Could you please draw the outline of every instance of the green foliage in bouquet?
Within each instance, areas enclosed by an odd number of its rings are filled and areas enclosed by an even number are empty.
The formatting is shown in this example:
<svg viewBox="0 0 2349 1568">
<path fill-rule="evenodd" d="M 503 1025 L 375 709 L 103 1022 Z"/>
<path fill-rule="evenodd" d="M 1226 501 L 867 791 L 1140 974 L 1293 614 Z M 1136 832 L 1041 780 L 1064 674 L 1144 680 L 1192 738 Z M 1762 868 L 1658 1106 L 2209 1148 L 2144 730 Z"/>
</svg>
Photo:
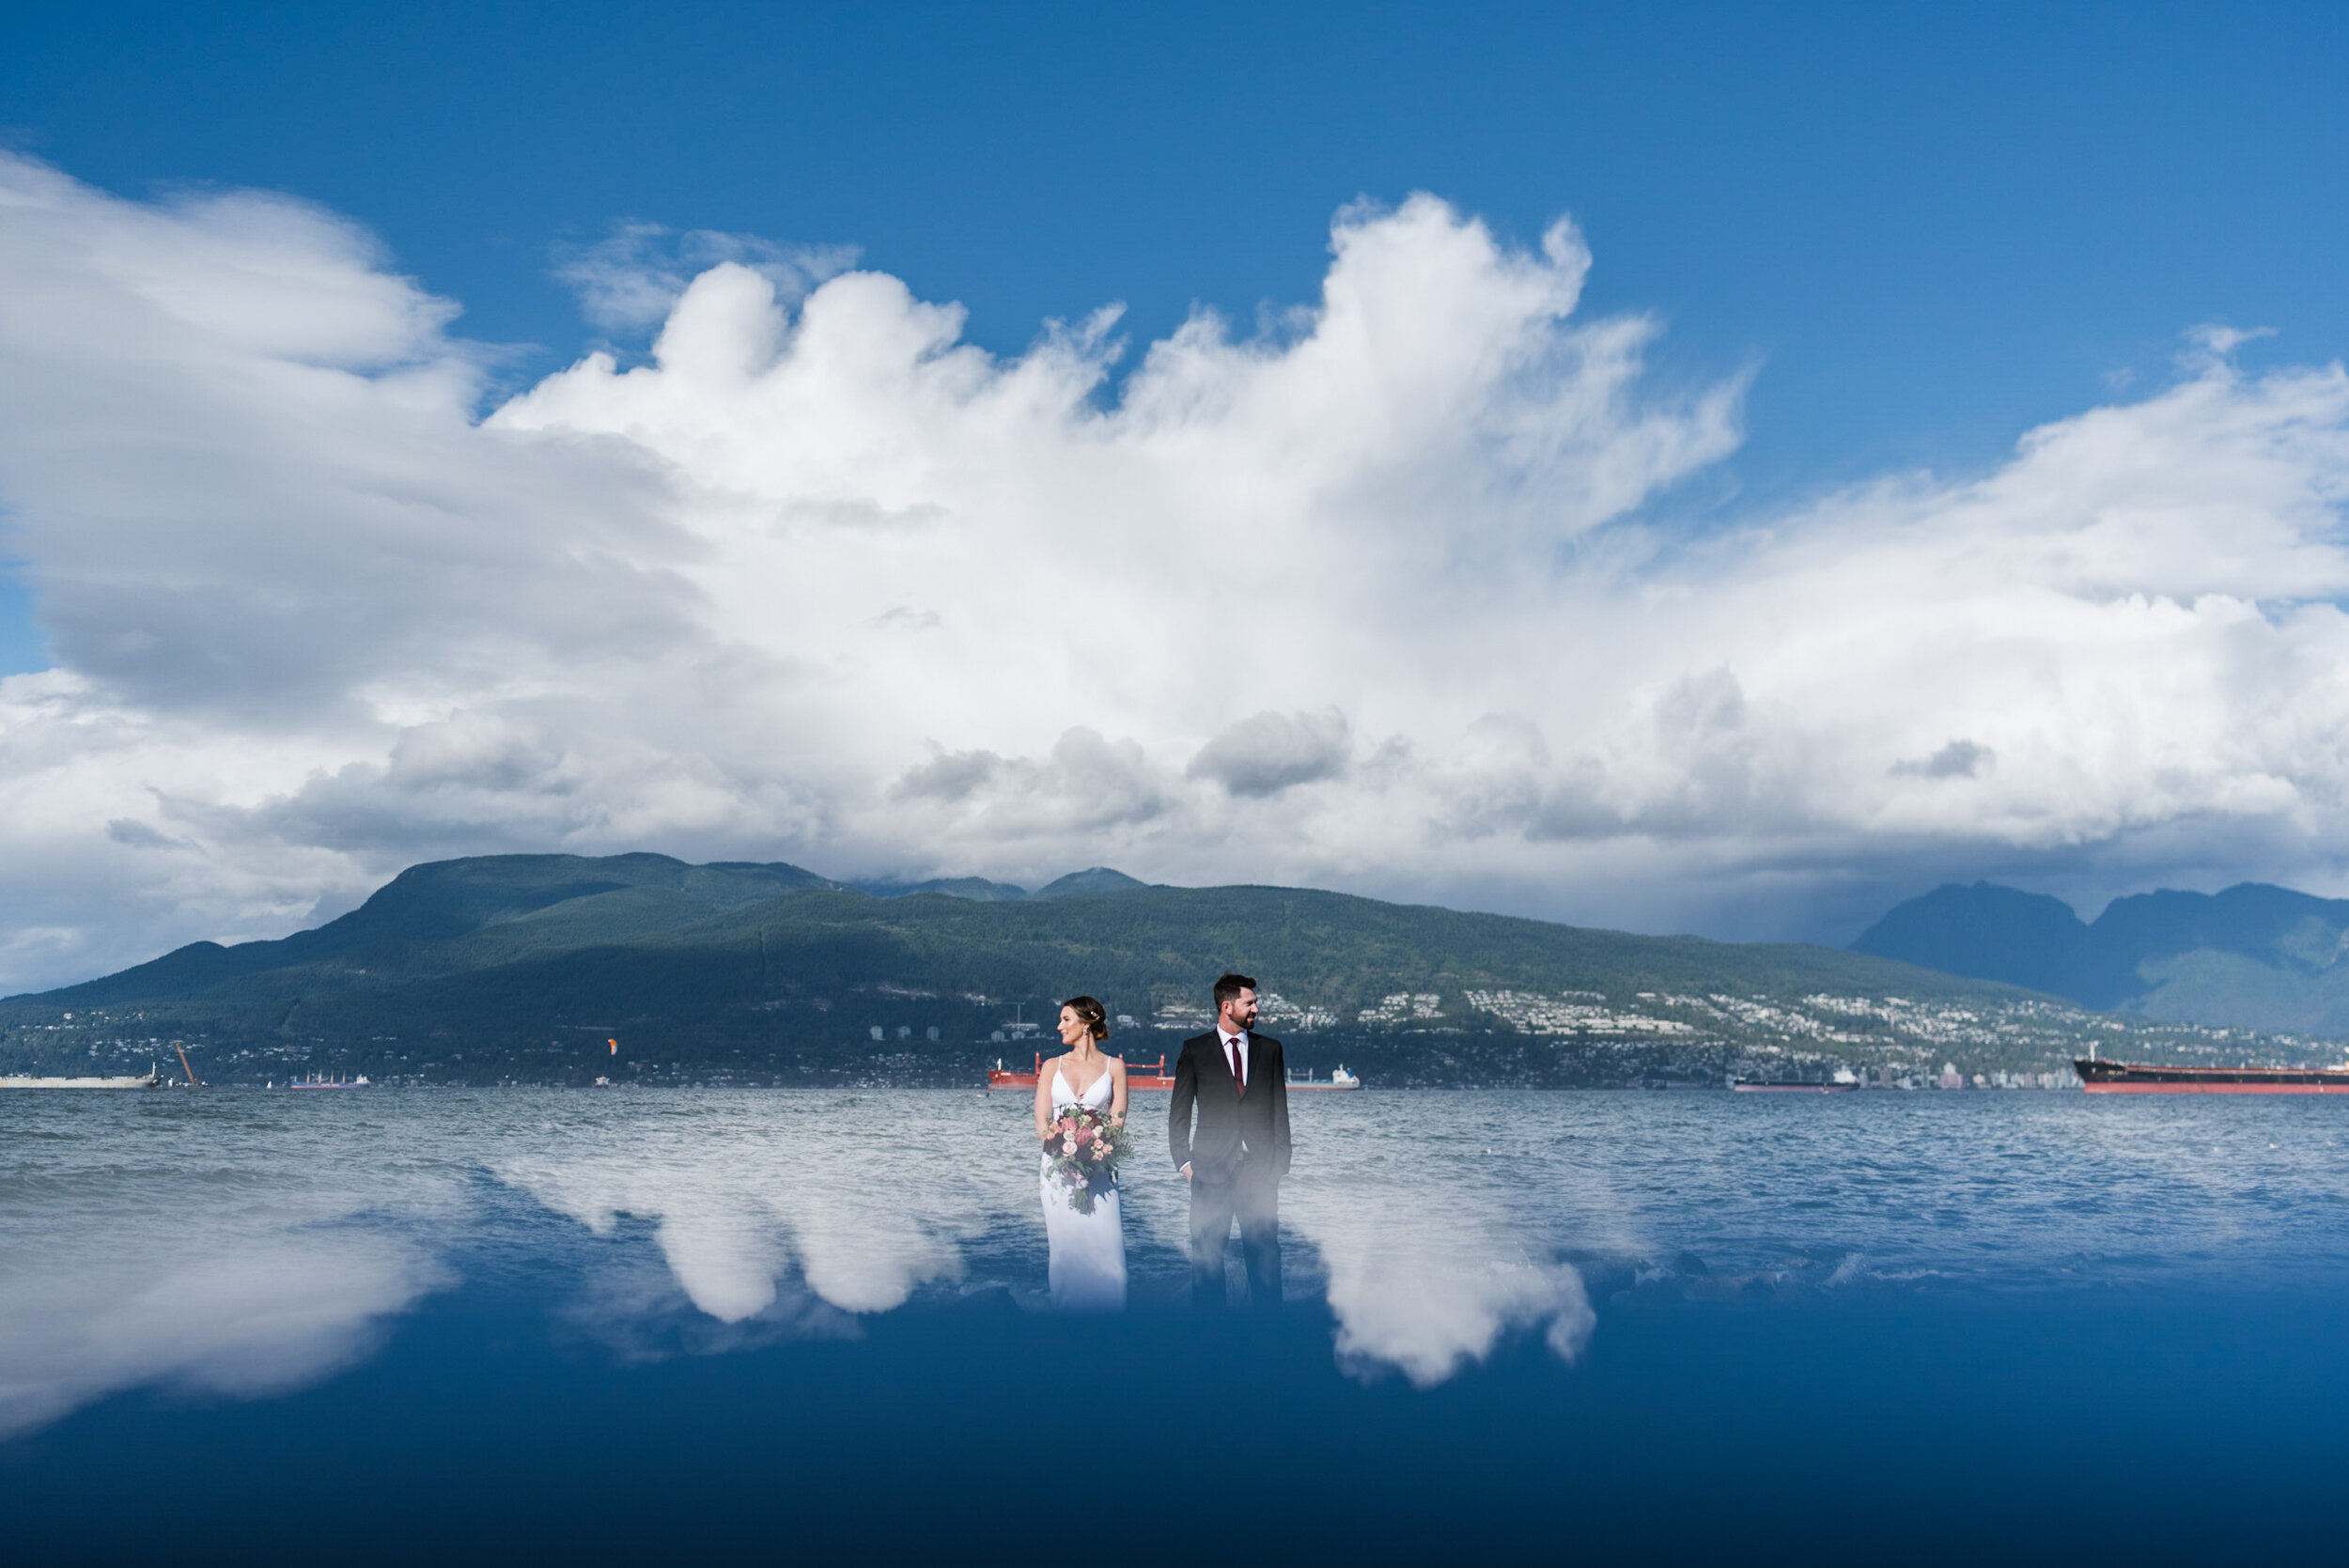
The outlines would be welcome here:
<svg viewBox="0 0 2349 1568">
<path fill-rule="evenodd" d="M 1044 1133 L 1043 1145 L 1052 1174 L 1066 1191 L 1070 1206 L 1081 1214 L 1091 1214 L 1097 1194 L 1114 1188 L 1117 1169 L 1131 1149 L 1131 1136 L 1122 1118 L 1113 1118 L 1105 1111 L 1075 1105 L 1063 1108 Z"/>
</svg>

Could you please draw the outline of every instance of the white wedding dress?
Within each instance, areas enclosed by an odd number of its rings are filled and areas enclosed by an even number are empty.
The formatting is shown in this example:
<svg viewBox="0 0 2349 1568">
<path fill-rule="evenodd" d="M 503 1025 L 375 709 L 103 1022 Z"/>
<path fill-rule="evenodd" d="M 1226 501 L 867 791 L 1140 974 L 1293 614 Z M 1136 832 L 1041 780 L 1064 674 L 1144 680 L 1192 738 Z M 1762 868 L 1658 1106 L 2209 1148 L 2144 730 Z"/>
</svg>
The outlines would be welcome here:
<svg viewBox="0 0 2349 1568">
<path fill-rule="evenodd" d="M 1090 1214 L 1080 1213 L 1071 1206 L 1067 1188 L 1052 1172 L 1050 1157 L 1042 1157 L 1040 1190 L 1048 1237 L 1050 1296 L 1054 1309 L 1073 1311 L 1121 1311 L 1126 1303 L 1127 1273 L 1122 1226 L 1121 1194 L 1113 1188 L 1096 1193 Z M 1095 1110 L 1106 1110 L 1114 1094 L 1111 1074 L 1106 1070 L 1082 1096 L 1072 1095 L 1056 1063 L 1053 1067 L 1052 1103 L 1055 1112 L 1077 1103 Z"/>
</svg>

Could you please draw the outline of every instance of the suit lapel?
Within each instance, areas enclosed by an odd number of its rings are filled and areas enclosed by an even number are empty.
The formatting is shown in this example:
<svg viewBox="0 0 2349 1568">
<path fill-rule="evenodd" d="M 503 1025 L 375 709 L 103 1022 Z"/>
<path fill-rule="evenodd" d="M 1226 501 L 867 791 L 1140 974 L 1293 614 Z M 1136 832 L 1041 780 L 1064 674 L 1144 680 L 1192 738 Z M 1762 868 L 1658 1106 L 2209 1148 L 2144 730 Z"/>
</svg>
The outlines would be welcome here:
<svg viewBox="0 0 2349 1568">
<path fill-rule="evenodd" d="M 1202 1070 L 1200 1080 L 1203 1098 L 1206 1094 L 1206 1085 L 1211 1081 L 1220 1081 L 1227 1091 L 1233 1091 L 1236 1101 L 1237 1096 L 1232 1079 L 1229 1060 L 1223 1049 L 1220 1033 L 1210 1032 L 1206 1039 L 1204 1049 L 1216 1060 L 1221 1071 L 1211 1076 Z"/>
</svg>

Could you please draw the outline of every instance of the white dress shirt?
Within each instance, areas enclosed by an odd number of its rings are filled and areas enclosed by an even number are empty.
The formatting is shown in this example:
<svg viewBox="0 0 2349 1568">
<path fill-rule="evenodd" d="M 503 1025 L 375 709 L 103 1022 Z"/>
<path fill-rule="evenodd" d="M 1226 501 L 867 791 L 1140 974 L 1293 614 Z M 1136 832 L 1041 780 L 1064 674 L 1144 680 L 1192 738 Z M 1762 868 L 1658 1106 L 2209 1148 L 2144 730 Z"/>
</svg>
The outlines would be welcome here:
<svg viewBox="0 0 2349 1568">
<path fill-rule="evenodd" d="M 1240 1081 L 1244 1084 L 1252 1084 L 1252 1079 L 1249 1077 L 1250 1062 L 1249 1055 L 1250 1036 L 1245 1031 L 1236 1035 L 1223 1032 L 1218 1029 L 1223 1058 L 1228 1069 L 1237 1047 L 1240 1070 Z"/>
</svg>

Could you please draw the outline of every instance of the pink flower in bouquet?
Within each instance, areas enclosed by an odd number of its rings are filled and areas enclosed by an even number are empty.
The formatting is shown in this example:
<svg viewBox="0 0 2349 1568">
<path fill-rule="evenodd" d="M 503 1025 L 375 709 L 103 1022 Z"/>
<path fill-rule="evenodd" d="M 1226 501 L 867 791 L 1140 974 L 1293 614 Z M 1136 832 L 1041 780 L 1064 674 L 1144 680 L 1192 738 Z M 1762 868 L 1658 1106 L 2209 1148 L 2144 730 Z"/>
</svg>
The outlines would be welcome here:
<svg viewBox="0 0 2349 1568">
<path fill-rule="evenodd" d="M 1072 1141 L 1076 1144 L 1081 1146 L 1091 1141 L 1093 1135 L 1090 1128 L 1079 1127 L 1074 1132 L 1072 1136 Z"/>
</svg>

